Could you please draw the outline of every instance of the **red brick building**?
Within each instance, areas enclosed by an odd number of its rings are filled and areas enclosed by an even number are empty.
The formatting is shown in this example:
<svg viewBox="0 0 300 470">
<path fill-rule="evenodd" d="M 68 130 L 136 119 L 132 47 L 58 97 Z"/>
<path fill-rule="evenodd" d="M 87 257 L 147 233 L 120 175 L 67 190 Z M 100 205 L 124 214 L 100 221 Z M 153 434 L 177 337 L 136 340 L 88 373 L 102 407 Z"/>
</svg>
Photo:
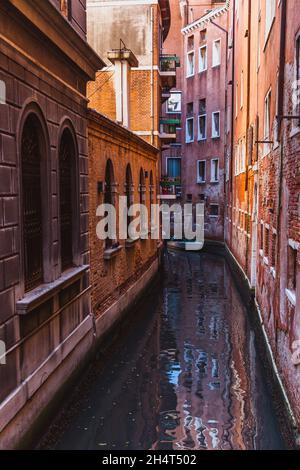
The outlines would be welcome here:
<svg viewBox="0 0 300 470">
<path fill-rule="evenodd" d="M 88 133 L 89 139 L 89 193 L 90 227 L 90 250 L 92 301 L 92 305 L 98 337 L 102 337 L 115 322 L 119 320 L 131 304 L 135 301 L 157 272 L 160 259 L 161 241 L 150 237 L 150 230 L 151 204 L 157 200 L 157 188 L 154 182 L 159 179 L 157 174 L 159 150 L 127 129 L 95 111 L 89 111 L 89 117 Z M 139 238 L 135 240 L 120 236 L 119 214 L 122 218 L 120 203 L 121 196 L 126 197 L 126 205 L 144 203 L 148 211 L 148 239 Z M 101 204 L 109 201 L 115 207 L 117 215 L 116 239 L 110 240 L 100 240 L 97 235 L 97 224 L 101 219 L 97 214 L 97 207 Z"/>
<path fill-rule="evenodd" d="M 228 121 L 232 122 L 232 127 L 227 136 L 227 148 L 228 154 L 226 184 L 226 196 L 225 241 L 248 281 L 250 287 L 254 289 L 257 305 L 270 351 L 298 425 L 300 420 L 300 402 L 299 387 L 300 371 L 296 353 L 299 343 L 300 332 L 299 287 L 300 278 L 299 259 L 300 220 L 299 203 L 300 185 L 299 181 L 300 157 L 299 105 L 300 51 L 300 21 L 297 12 L 298 5 L 296 1 L 283 1 L 267 0 L 260 2 L 231 2 L 228 71 L 231 85 L 227 89 L 228 107 Z"/>
</svg>

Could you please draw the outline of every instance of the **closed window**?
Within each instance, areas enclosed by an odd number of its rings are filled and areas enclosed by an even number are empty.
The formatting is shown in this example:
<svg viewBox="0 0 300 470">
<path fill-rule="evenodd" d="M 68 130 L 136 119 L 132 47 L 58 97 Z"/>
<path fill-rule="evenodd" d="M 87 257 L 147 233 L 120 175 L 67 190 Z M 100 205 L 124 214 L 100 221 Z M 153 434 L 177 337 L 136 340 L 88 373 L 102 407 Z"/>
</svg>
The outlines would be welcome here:
<svg viewBox="0 0 300 470">
<path fill-rule="evenodd" d="M 212 65 L 213 67 L 218 66 L 220 65 L 221 61 L 221 41 L 219 40 L 215 40 L 213 43 L 213 50 Z"/>
<path fill-rule="evenodd" d="M 24 253 L 24 277 L 25 291 L 28 291 L 36 287 L 43 282 L 43 237 L 42 214 L 42 190 L 41 177 L 42 179 L 41 164 L 42 153 L 41 144 L 41 138 L 39 126 L 37 119 L 33 115 L 28 117 L 23 130 L 21 145 L 22 196 L 23 239 Z"/>
<path fill-rule="evenodd" d="M 264 154 L 267 154 L 270 150 L 270 144 L 269 144 L 271 132 L 271 89 L 267 94 L 265 98 L 264 113 L 264 139 L 266 143 L 264 145 Z"/>
<path fill-rule="evenodd" d="M 181 159 L 179 158 L 168 158 L 167 161 L 167 173 L 168 177 L 180 177 L 181 173 Z"/>
<path fill-rule="evenodd" d="M 212 138 L 216 138 L 220 137 L 220 112 L 213 112 L 212 115 Z"/>
<path fill-rule="evenodd" d="M 189 143 L 194 141 L 194 118 L 192 117 L 186 119 L 186 143 Z"/>
<path fill-rule="evenodd" d="M 265 40 L 267 40 L 271 28 L 276 14 L 276 0 L 265 0 Z"/>
<path fill-rule="evenodd" d="M 210 217 L 218 217 L 219 213 L 219 205 L 217 204 L 210 204 Z"/>
<path fill-rule="evenodd" d="M 195 71 L 195 56 L 194 51 L 192 51 L 187 54 L 187 77 L 193 76 Z"/>
<path fill-rule="evenodd" d="M 74 231 L 73 216 L 74 204 L 76 191 L 75 186 L 75 170 L 74 166 L 75 160 L 75 149 L 72 136 L 69 130 L 65 130 L 61 139 L 59 151 L 59 176 L 60 200 L 60 231 L 61 253 L 61 266 L 63 271 L 73 265 L 73 235 Z"/>
<path fill-rule="evenodd" d="M 211 160 L 211 182 L 218 182 L 219 180 L 219 159 L 216 158 Z"/>
<path fill-rule="evenodd" d="M 199 72 L 203 72 L 204 71 L 207 69 L 207 46 L 203 46 L 199 48 Z"/>
<path fill-rule="evenodd" d="M 205 183 L 206 179 L 206 162 L 205 160 L 201 160 L 197 162 L 197 182 L 200 183 Z"/>
<path fill-rule="evenodd" d="M 207 123 L 206 125 L 207 119 L 206 113 L 198 116 L 198 140 L 205 140 L 206 138 L 206 131 Z"/>
</svg>

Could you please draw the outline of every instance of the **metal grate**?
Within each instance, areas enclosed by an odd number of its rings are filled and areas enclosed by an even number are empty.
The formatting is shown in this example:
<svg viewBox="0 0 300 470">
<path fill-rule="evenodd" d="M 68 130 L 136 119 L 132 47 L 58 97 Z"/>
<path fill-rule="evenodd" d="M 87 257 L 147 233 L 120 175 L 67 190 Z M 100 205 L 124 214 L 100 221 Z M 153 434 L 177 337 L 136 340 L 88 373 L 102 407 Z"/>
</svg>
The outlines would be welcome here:
<svg viewBox="0 0 300 470">
<path fill-rule="evenodd" d="M 37 127 L 33 117 L 29 117 L 24 127 L 22 138 L 22 145 L 21 149 L 22 161 L 22 184 L 23 196 L 22 200 L 23 208 L 23 232 L 24 254 L 24 272 L 25 292 L 33 289 L 43 281 L 42 257 L 42 218 L 41 195 L 41 155 L 39 143 L 39 137 Z"/>
</svg>

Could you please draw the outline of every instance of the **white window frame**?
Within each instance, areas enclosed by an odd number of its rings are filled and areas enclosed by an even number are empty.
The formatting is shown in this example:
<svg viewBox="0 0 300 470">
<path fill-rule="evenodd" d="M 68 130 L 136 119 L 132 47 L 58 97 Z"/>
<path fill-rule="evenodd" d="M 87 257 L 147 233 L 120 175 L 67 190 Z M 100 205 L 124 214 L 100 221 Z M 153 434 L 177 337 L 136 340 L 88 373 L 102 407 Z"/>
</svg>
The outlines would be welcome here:
<svg viewBox="0 0 300 470">
<path fill-rule="evenodd" d="M 267 93 L 264 100 L 264 140 L 266 141 L 270 141 L 271 137 L 271 105 L 272 93 L 272 89 L 270 88 Z M 270 151 L 270 144 L 265 143 L 267 144 L 263 144 L 264 146 L 264 153 L 263 151 L 264 156 L 268 154 Z"/>
<path fill-rule="evenodd" d="M 188 50 L 186 59 L 187 61 L 187 71 L 186 78 L 187 78 L 191 77 L 195 75 L 195 51 L 193 50 L 190 51 L 189 52 Z M 193 73 L 189 73 L 190 64 L 189 60 L 189 56 L 192 55 L 193 57 Z"/>
<path fill-rule="evenodd" d="M 194 117 L 192 116 L 187 118 L 186 119 L 186 143 L 190 143 L 194 142 Z M 192 121 L 193 123 L 193 136 L 191 140 L 188 140 L 188 121 Z"/>
<path fill-rule="evenodd" d="M 213 40 L 212 53 L 212 67 L 219 67 L 221 64 L 221 53 L 222 43 L 221 38 L 220 38 Z M 215 61 L 215 44 L 218 43 L 220 44 L 219 53 L 219 61 L 217 64 Z"/>
<path fill-rule="evenodd" d="M 273 24 L 274 24 L 274 20 L 276 16 L 276 9 L 277 5 L 276 4 L 276 0 L 265 0 L 265 46 L 267 44 Z"/>
<path fill-rule="evenodd" d="M 199 63 L 198 72 L 201 73 L 207 70 L 208 55 L 207 52 L 207 44 L 206 44 L 199 47 Z M 205 49 L 205 67 L 201 69 L 200 68 L 200 64 L 202 63 L 201 54 L 201 50 L 202 50 Z"/>
<path fill-rule="evenodd" d="M 220 111 L 215 111 L 213 112 L 212 113 L 212 130 L 211 135 L 213 139 L 220 138 L 220 124 L 221 120 Z M 214 125 L 215 120 L 214 122 L 214 117 L 217 113 L 219 116 L 219 131 L 218 135 L 216 134 L 214 134 L 214 129 L 215 123 Z"/>
<path fill-rule="evenodd" d="M 219 175 L 220 171 L 219 166 L 219 158 L 213 158 L 211 161 L 211 177 L 210 182 L 213 183 L 218 183 L 219 181 Z M 217 162 L 217 179 L 215 179 L 213 178 L 214 172 L 214 162 Z"/>
<path fill-rule="evenodd" d="M 198 115 L 198 141 L 203 141 L 207 140 L 207 113 L 203 113 Z M 202 118 L 205 117 L 205 135 L 204 137 L 200 137 L 200 118 Z"/>
<path fill-rule="evenodd" d="M 197 183 L 200 184 L 204 184 L 206 183 L 207 167 L 207 162 L 204 158 L 203 160 L 197 160 Z M 200 180 L 199 175 L 199 163 L 204 163 L 204 180 Z"/>
</svg>

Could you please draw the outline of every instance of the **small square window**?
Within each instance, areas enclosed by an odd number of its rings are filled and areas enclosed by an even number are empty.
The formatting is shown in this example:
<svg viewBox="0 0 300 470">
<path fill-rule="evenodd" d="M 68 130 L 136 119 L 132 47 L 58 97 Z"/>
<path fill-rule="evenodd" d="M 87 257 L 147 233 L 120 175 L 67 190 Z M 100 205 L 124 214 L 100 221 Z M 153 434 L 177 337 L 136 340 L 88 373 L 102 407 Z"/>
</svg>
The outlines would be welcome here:
<svg viewBox="0 0 300 470">
<path fill-rule="evenodd" d="M 217 204 L 210 204 L 210 216 L 213 217 L 218 217 L 219 213 L 219 205 Z"/>
</svg>

